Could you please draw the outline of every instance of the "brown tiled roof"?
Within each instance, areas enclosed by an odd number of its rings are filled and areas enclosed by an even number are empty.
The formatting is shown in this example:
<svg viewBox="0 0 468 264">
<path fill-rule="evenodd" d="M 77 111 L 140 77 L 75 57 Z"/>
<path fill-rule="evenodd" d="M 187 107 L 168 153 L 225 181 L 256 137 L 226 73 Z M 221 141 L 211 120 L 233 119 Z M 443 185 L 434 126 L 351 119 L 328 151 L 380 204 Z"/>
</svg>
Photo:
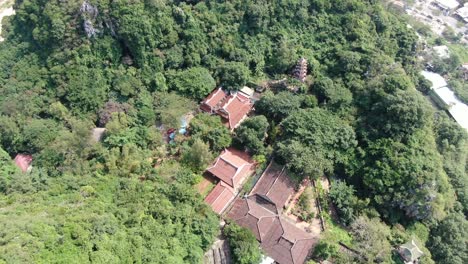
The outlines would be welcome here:
<svg viewBox="0 0 468 264">
<path fill-rule="evenodd" d="M 271 201 L 280 209 L 284 206 L 290 197 L 294 192 L 294 185 L 290 179 L 284 167 L 272 162 L 267 168 L 251 192 L 251 195 L 256 194 L 264 195 Z"/>
<path fill-rule="evenodd" d="M 215 187 L 208 195 L 205 199 L 205 202 L 211 206 L 214 212 L 221 214 L 230 202 L 234 199 L 235 195 L 234 194 L 234 190 L 223 182 L 221 180 Z"/>
<path fill-rule="evenodd" d="M 31 155 L 23 154 L 19 154 L 15 157 L 14 161 L 17 167 L 21 169 L 22 172 L 27 172 L 33 160 L 33 158 Z"/>
<path fill-rule="evenodd" d="M 253 108 L 253 104 L 249 98 L 241 93 L 237 93 L 228 97 L 227 97 L 224 103 L 218 111 L 218 114 L 228 120 L 228 125 L 231 130 L 235 129 Z"/>
<path fill-rule="evenodd" d="M 212 113 L 217 109 L 224 99 L 226 99 L 226 93 L 220 88 L 216 88 L 218 89 L 213 90 L 208 97 L 204 100 L 202 102 L 200 108 L 204 111 Z"/>
<path fill-rule="evenodd" d="M 238 224 L 251 230 L 259 241 L 262 248 L 267 255 L 271 257 L 280 264 L 303 264 L 311 250 L 317 241 L 312 235 L 297 227 L 287 219 L 265 208 L 261 209 L 262 205 L 257 203 L 259 194 L 257 194 L 244 198 L 240 198 L 236 200 L 232 209 L 227 216 L 232 219 Z"/>
<path fill-rule="evenodd" d="M 243 182 L 245 178 L 251 175 L 254 171 L 255 165 L 248 154 L 244 152 L 231 148 L 224 150 L 222 154 L 218 157 L 212 166 L 207 169 L 211 174 L 223 181 L 232 187 L 236 189 Z"/>
</svg>

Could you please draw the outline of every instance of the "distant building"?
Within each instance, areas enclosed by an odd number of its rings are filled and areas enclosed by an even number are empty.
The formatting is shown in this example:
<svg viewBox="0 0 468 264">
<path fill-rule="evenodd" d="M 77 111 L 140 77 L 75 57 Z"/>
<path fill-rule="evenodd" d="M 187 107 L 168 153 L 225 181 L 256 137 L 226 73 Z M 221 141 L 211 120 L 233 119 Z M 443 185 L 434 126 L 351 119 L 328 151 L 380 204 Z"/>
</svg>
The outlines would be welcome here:
<svg viewBox="0 0 468 264">
<path fill-rule="evenodd" d="M 465 113 L 468 113 L 468 106 L 459 100 L 451 89 L 446 85 L 448 85 L 444 78 L 439 74 L 427 71 L 422 71 L 421 74 L 428 80 L 432 83 L 430 94 L 434 100 L 440 107 L 445 108 L 457 123 L 462 127 L 468 130 L 468 115 Z"/>
<path fill-rule="evenodd" d="M 403 11 L 405 10 L 406 6 L 404 2 L 399 0 L 393 0 L 389 2 L 390 5 L 398 10 Z"/>
<path fill-rule="evenodd" d="M 246 119 L 248 114 L 253 108 L 252 96 L 254 91 L 248 87 L 244 87 L 238 92 L 234 92 L 230 94 L 227 93 L 220 88 L 215 89 L 206 99 L 201 102 L 200 109 L 203 111 L 212 114 L 216 114 L 222 117 L 223 120 L 226 125 L 231 131 L 238 127 L 242 121 Z"/>
<path fill-rule="evenodd" d="M 398 248 L 398 252 L 405 264 L 414 264 L 419 263 L 419 258 L 425 254 L 419 249 L 419 248 L 413 240 L 410 241 L 402 245 Z"/>
<path fill-rule="evenodd" d="M 465 5 L 457 10 L 455 11 L 455 15 L 465 22 L 466 23 L 468 23 L 468 3 L 465 3 Z"/>
<path fill-rule="evenodd" d="M 14 160 L 15 164 L 23 173 L 28 172 L 32 169 L 31 163 L 32 165 L 33 158 L 31 155 L 25 154 L 18 154 L 15 158 Z"/>
<path fill-rule="evenodd" d="M 301 82 L 305 82 L 306 76 L 307 76 L 307 72 L 308 64 L 306 59 L 304 58 L 300 58 L 297 63 L 293 73 L 295 78 L 301 81 Z"/>
<path fill-rule="evenodd" d="M 433 3 L 443 11 L 446 15 L 450 13 L 454 10 L 460 5 L 458 1 L 454 0 L 435 0 Z"/>
<path fill-rule="evenodd" d="M 247 153 L 232 148 L 230 148 L 223 151 L 213 164 L 205 171 L 219 180 L 218 184 L 214 188 L 205 199 L 205 202 L 211 206 L 216 213 L 221 214 L 231 202 L 248 177 L 254 173 L 256 164 Z"/>
</svg>

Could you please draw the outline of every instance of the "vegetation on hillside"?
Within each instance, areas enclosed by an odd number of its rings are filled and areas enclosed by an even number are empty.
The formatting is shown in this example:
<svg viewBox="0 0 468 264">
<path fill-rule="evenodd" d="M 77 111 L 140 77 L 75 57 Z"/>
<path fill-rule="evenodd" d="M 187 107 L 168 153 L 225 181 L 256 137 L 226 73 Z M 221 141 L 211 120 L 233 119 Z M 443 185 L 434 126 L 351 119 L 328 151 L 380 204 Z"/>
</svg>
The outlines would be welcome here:
<svg viewBox="0 0 468 264">
<path fill-rule="evenodd" d="M 9 263 L 200 263 L 204 253 L 219 232 L 218 219 L 194 188 L 200 173 L 221 149 L 233 145 L 259 157 L 271 155 L 301 177 L 317 178 L 324 175 L 339 179 L 332 187 L 330 198 L 336 205 L 341 226 L 335 225 L 322 241 L 323 252 L 315 255 L 347 263 L 372 261 L 392 263 L 391 249 L 414 237 L 420 240 L 428 262 L 468 263 L 466 225 L 467 133 L 442 113 L 434 112 L 421 93 L 420 65 L 416 58 L 417 36 L 401 19 L 385 10 L 377 0 L 189 1 L 143 0 L 92 0 L 82 1 L 26 0 L 15 2 L 16 16 L 6 19 L 3 34 L 7 40 L 0 44 L 0 159 L 0 227 L 0 262 Z M 300 84 L 287 78 L 287 82 L 300 87 L 296 93 L 283 89 L 267 91 L 255 106 L 257 116 L 249 119 L 231 134 L 218 118 L 202 114 L 194 116 L 188 137 L 178 135 L 168 141 L 167 129 L 180 129 L 182 116 L 196 109 L 197 103 L 219 84 L 232 92 L 255 80 L 280 80 L 290 75 L 299 57 L 307 59 L 309 66 L 307 82 Z M 236 257 L 252 264 L 260 260 L 260 254 L 251 236 L 234 226 L 231 230 Z M 32 173 L 22 174 L 9 161 L 18 153 L 32 154 L 34 159 Z M 89 140 L 92 127 L 106 127 L 103 142 L 95 144 Z M 337 248 L 338 242 L 344 242 L 361 253 L 361 257 L 345 256 Z M 239 235 L 248 241 L 242 245 Z"/>
</svg>

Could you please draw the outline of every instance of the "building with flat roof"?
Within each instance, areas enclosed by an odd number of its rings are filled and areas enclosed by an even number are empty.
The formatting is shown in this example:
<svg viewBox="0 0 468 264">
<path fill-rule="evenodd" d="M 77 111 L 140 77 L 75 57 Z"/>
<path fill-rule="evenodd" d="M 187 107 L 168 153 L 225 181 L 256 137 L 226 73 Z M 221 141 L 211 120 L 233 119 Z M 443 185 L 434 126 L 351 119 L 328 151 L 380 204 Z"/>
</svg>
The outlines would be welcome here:
<svg viewBox="0 0 468 264">
<path fill-rule="evenodd" d="M 434 3 L 437 6 L 441 9 L 445 11 L 449 12 L 456 9 L 459 5 L 460 5 L 458 1 L 454 0 L 435 0 Z"/>
<path fill-rule="evenodd" d="M 427 71 L 422 71 L 421 74 L 428 80 L 432 83 L 431 90 L 430 94 L 434 99 L 441 107 L 446 109 L 455 121 L 462 127 L 468 130 L 468 106 L 459 100 L 454 93 L 449 87 L 445 79 L 440 75 L 436 73 Z"/>
<path fill-rule="evenodd" d="M 455 15 L 465 22 L 466 23 L 468 23 L 468 3 L 464 3 L 466 4 L 464 6 L 460 8 L 455 11 Z"/>
</svg>

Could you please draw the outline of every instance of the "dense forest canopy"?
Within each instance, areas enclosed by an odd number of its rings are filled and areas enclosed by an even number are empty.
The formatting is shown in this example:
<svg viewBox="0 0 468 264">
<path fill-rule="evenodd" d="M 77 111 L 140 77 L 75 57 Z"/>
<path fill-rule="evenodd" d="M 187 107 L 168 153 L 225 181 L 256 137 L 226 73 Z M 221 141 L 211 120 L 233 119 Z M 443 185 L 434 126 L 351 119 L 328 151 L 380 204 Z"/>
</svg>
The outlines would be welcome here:
<svg viewBox="0 0 468 264">
<path fill-rule="evenodd" d="M 0 206 L 0 263 L 200 263 L 204 252 L 219 232 L 218 219 L 193 188 L 203 169 L 218 152 L 231 144 L 258 156 L 273 156 L 301 178 L 326 175 L 341 180 L 337 186 L 344 191 L 329 194 L 343 223 L 349 229 L 357 248 L 374 242 L 385 247 L 382 251 L 369 250 L 366 260 L 392 261 L 389 248 L 416 234 L 426 253 L 426 263 L 468 263 L 466 224 L 467 202 L 467 134 L 443 112 L 436 112 L 418 90 L 423 86 L 419 72 L 417 36 L 402 19 L 384 9 L 378 0 L 234 0 L 230 1 L 108 0 L 61 1 L 57 0 L 18 0 L 15 4 L 16 15 L 4 21 L 5 42 L 0 44 Z M 195 109 L 198 102 L 219 85 L 228 90 L 237 90 L 248 84 L 288 77 L 300 56 L 309 62 L 308 77 L 297 93 L 267 91 L 256 105 L 256 116 L 236 129 L 232 136 L 216 116 L 195 115 L 189 139 L 178 137 L 168 144 L 158 128 L 177 128 L 183 115 Z M 28 174 L 21 173 L 10 161 L 19 152 L 33 155 L 33 170 Z M 91 129 L 96 126 L 107 128 L 103 141 L 97 145 L 89 140 Z M 402 235 L 385 224 L 415 230 Z M 445 232 L 458 232 L 454 239 L 444 236 Z M 249 236 L 233 229 L 233 236 Z M 369 234 L 373 241 L 367 241 L 363 235 Z M 337 260 L 342 257 L 336 252 L 332 254 Z"/>
</svg>

